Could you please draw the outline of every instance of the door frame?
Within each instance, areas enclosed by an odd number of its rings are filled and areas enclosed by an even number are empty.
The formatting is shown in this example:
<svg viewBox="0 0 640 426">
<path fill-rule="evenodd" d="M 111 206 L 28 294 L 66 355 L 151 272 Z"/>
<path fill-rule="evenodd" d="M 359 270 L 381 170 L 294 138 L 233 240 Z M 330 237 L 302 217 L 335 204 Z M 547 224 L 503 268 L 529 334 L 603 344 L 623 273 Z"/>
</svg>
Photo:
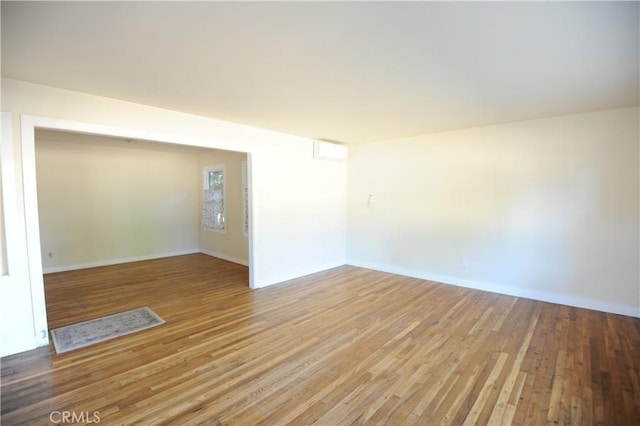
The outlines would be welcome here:
<svg viewBox="0 0 640 426">
<path fill-rule="evenodd" d="M 0 168 L 2 175 L 1 183 L 2 187 L 2 204 L 4 220 L 4 229 L 6 266 L 7 270 L 5 274 L 0 275 L 0 285 L 1 285 L 21 270 L 24 270 L 26 260 L 26 256 L 20 256 L 21 253 L 13 248 L 20 244 L 18 221 L 17 210 L 16 181 L 13 133 L 12 124 L 12 113 L 2 111 L 2 138 L 0 142 Z"/>
<path fill-rule="evenodd" d="M 1 348 L 0 355 L 5 356 L 35 348 L 37 344 L 34 339 L 38 333 L 34 322 L 25 231 L 25 219 L 19 214 L 22 207 L 19 188 L 21 184 L 17 168 L 17 159 L 15 155 L 15 147 L 13 113 L 2 111 L 2 133 L 0 141 L 0 167 L 2 175 L 2 203 L 4 226 L 0 238 L 4 239 L 5 249 L 6 268 L 0 276 L 0 342 Z M 18 322 L 12 321 L 19 318 Z"/>
<path fill-rule="evenodd" d="M 29 115 L 21 115 L 22 162 L 28 265 L 30 281 L 34 323 L 34 330 L 48 330 L 47 324 L 41 251 L 36 175 L 35 142 L 35 129 L 43 129 L 92 134 L 111 137 L 118 137 L 126 139 L 137 139 L 161 143 L 167 143 L 230 151 L 228 147 L 216 146 L 209 141 L 197 140 L 169 134 L 131 129 L 76 121 Z M 255 282 L 253 246 L 254 226 L 252 159 L 253 154 L 249 152 L 239 151 L 247 154 L 247 176 L 249 184 L 249 288 L 255 288 Z M 44 346 L 49 344 L 48 336 L 43 333 L 36 333 L 36 346 Z"/>
</svg>

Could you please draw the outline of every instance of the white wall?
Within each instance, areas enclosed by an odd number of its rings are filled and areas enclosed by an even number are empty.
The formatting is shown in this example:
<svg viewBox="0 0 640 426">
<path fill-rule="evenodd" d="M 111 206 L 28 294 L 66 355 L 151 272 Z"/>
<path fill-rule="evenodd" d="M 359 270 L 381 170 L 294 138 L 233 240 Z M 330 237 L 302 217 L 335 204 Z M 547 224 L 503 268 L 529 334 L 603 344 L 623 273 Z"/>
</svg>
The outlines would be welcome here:
<svg viewBox="0 0 640 426">
<path fill-rule="evenodd" d="M 248 265 L 248 240 L 243 231 L 243 196 L 242 163 L 246 161 L 246 154 L 228 151 L 214 151 L 199 155 L 199 175 L 198 186 L 199 202 L 202 203 L 203 189 L 203 169 L 208 166 L 225 165 L 225 201 L 226 233 L 203 229 L 200 225 L 199 240 L 199 246 L 201 252 L 238 263 Z"/>
<path fill-rule="evenodd" d="M 274 206 L 273 214 L 261 218 L 254 228 L 274 249 L 279 246 L 278 241 L 286 242 L 287 251 L 277 254 L 278 258 L 282 255 L 288 256 L 287 267 L 282 270 L 283 262 L 265 263 L 260 267 L 275 283 L 289 279 L 291 271 L 296 271 L 294 275 L 301 276 L 309 273 L 308 264 L 311 259 L 317 259 L 318 265 L 322 265 L 324 270 L 337 265 L 333 258 L 345 260 L 346 250 L 346 163 L 311 159 L 314 146 L 310 145 L 292 145 L 285 149 L 268 151 L 259 163 L 254 163 L 252 184 L 254 193 L 253 202 L 262 211 L 264 206 Z"/>
<path fill-rule="evenodd" d="M 2 178 L 2 167 L 0 163 L 0 276 L 5 275 L 7 270 L 6 245 L 5 231 L 4 224 L 4 206 L 3 201 Z"/>
<path fill-rule="evenodd" d="M 252 242 L 251 277 L 254 287 L 269 285 L 345 263 L 346 233 L 346 164 L 312 160 L 313 140 L 163 109 L 2 78 L 2 106 L 4 111 L 13 112 L 15 121 L 22 115 L 22 128 L 14 128 L 14 146 L 23 153 L 23 158 L 18 157 L 17 172 L 25 171 L 23 182 L 18 182 L 16 189 L 18 200 L 26 200 L 19 212 L 18 219 L 26 221 L 29 246 L 30 285 L 42 295 L 40 247 L 34 248 L 34 242 L 39 242 L 35 194 L 35 185 L 29 175 L 32 171 L 33 125 L 47 123 L 46 127 L 64 130 L 70 127 L 93 133 L 107 132 L 120 136 L 193 145 L 210 148 L 248 152 L 250 169 Z M 35 310 L 12 311 L 10 323 L 36 318 L 35 330 L 47 329 L 44 303 L 37 303 Z M 3 293 L 2 307 L 24 301 L 25 297 L 39 297 L 15 290 Z M 25 340 L 46 344 L 46 337 L 23 336 Z"/>
<path fill-rule="evenodd" d="M 636 316 L 640 316 L 639 253 L 639 157 L 638 108 L 629 108 L 499 125 L 354 146 L 349 151 L 348 188 L 348 263 L 456 284 Z M 373 208 L 367 207 L 368 194 L 374 194 Z"/>
<path fill-rule="evenodd" d="M 122 140 L 111 140 L 94 136 L 54 132 L 47 132 L 46 136 L 36 136 L 36 159 L 39 215 L 42 260 L 45 273 L 195 252 L 199 249 L 198 235 L 198 158 L 197 154 L 146 149 L 136 141 L 127 144 Z"/>
</svg>

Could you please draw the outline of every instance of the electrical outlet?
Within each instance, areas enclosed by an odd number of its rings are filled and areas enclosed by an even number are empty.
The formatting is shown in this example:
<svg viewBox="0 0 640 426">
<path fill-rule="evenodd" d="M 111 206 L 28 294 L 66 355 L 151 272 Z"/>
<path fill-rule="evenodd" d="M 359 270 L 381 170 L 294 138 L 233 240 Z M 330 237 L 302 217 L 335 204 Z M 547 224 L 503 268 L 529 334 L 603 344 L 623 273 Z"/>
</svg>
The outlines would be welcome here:
<svg viewBox="0 0 640 426">
<path fill-rule="evenodd" d="M 465 270 L 469 268 L 469 261 L 465 259 L 461 261 L 461 265 L 462 269 L 464 269 Z"/>
</svg>

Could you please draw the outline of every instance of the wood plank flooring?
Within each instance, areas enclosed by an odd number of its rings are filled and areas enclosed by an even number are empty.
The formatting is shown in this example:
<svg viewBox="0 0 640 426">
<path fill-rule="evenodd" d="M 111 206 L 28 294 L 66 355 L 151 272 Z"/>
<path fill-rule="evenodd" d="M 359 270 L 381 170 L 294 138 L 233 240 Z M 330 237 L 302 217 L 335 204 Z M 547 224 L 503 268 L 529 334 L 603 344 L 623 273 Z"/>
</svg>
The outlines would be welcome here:
<svg viewBox="0 0 640 426">
<path fill-rule="evenodd" d="M 640 425 L 640 319 L 510 297 L 346 266 L 259 290 L 249 290 L 247 268 L 203 255 L 193 255 L 48 275 L 45 281 L 50 328 L 148 305 L 167 321 L 165 325 L 57 356 L 51 346 L 1 359 L 1 419 L 3 425 L 59 423 L 64 410 L 87 423 L 96 412 L 101 424 L 118 425 L 146 424 L 321 425 L 362 424 L 517 424 Z"/>
</svg>

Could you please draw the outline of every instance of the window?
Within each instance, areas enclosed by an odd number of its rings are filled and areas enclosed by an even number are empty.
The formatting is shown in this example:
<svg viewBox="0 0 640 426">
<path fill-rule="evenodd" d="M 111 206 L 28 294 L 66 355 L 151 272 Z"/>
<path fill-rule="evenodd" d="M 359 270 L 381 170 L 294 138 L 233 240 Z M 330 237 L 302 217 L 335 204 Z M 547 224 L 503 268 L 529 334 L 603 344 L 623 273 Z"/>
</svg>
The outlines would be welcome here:
<svg viewBox="0 0 640 426">
<path fill-rule="evenodd" d="M 225 173 L 224 166 L 212 166 L 204 169 L 204 188 L 202 212 L 202 225 L 204 229 L 222 232 L 226 232 L 225 203 Z"/>
</svg>

